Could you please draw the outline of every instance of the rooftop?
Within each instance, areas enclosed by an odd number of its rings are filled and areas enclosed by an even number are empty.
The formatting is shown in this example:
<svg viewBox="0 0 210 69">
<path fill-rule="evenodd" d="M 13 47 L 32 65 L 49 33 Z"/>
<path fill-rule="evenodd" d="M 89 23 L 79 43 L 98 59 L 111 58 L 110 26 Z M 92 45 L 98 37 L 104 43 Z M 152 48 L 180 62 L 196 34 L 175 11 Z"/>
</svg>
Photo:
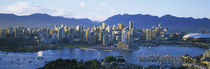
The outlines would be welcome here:
<svg viewBox="0 0 210 69">
<path fill-rule="evenodd" d="M 188 34 L 183 37 L 184 39 L 189 38 L 210 38 L 210 34 L 198 33 L 190 33 L 192 34 Z"/>
</svg>

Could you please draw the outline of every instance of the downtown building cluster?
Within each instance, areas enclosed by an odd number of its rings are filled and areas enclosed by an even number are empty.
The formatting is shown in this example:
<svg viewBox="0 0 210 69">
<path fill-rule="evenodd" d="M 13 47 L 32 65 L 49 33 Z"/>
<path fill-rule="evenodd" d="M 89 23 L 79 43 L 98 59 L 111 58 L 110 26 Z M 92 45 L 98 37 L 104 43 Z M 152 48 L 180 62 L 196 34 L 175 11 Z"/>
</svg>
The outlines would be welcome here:
<svg viewBox="0 0 210 69">
<path fill-rule="evenodd" d="M 165 39 L 166 35 L 164 32 L 167 32 L 167 29 L 163 28 L 160 23 L 158 26 L 158 27 L 153 26 L 152 28 L 148 29 L 139 29 L 135 28 L 132 22 L 130 20 L 129 25 L 128 27 L 127 27 L 120 23 L 116 25 L 110 26 L 106 25 L 106 23 L 102 23 L 102 25 L 101 26 L 97 26 L 85 28 L 84 26 L 70 26 L 64 25 L 56 26 L 55 25 L 53 29 L 43 28 L 28 28 L 22 27 L 10 28 L 0 29 L 0 38 L 5 38 L 3 39 L 10 38 L 14 38 L 29 39 L 35 41 L 33 42 L 42 43 L 62 43 L 81 44 L 101 44 L 105 46 L 116 46 L 119 48 L 128 48 L 133 46 L 134 42 L 139 41 L 147 42 L 161 40 Z"/>
</svg>

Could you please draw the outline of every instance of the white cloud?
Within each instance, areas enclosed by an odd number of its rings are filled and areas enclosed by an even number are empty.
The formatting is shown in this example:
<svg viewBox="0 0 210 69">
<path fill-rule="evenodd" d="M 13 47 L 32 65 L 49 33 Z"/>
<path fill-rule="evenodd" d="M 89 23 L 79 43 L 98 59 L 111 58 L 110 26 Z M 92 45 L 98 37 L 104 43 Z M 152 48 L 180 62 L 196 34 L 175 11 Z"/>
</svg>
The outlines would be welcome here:
<svg viewBox="0 0 210 69">
<path fill-rule="evenodd" d="M 47 8 L 33 5 L 27 2 L 18 2 L 14 4 L 13 4 L 3 7 L 0 8 L 0 13 L 12 13 L 18 15 L 27 15 L 35 13 L 45 13 L 55 16 L 61 16 L 65 15 L 65 11 L 63 9 L 51 8 Z"/>
<path fill-rule="evenodd" d="M 84 13 L 82 14 L 72 15 L 73 17 L 80 18 L 88 18 L 92 20 L 99 21 L 103 21 L 108 17 L 110 16 L 106 15 L 101 15 L 94 13 Z"/>
<path fill-rule="evenodd" d="M 111 15 L 112 15 L 116 14 L 116 10 L 113 8 L 110 9 Z"/>
<path fill-rule="evenodd" d="M 91 19 L 94 19 L 98 21 L 102 21 L 106 19 L 107 17 L 100 15 L 94 17 Z"/>
<path fill-rule="evenodd" d="M 85 7 L 86 2 L 85 4 L 85 2 L 80 2 L 79 5 L 81 7 Z"/>
<path fill-rule="evenodd" d="M 6 6 L 0 6 L 0 13 L 10 13 L 18 15 L 28 15 L 36 13 L 44 13 L 55 16 L 73 17 L 80 18 L 88 18 L 92 20 L 101 21 L 102 21 L 109 17 L 110 16 L 112 15 L 109 14 L 111 14 L 114 15 L 112 14 L 116 13 L 115 9 L 111 8 L 113 9 L 110 9 L 110 13 L 109 12 L 108 10 L 108 14 L 102 14 L 93 12 L 91 13 L 92 12 L 87 13 L 89 12 L 81 13 L 74 13 L 74 14 L 70 12 L 65 10 L 66 9 L 59 8 L 55 8 L 43 7 L 35 5 L 31 4 L 33 3 L 25 2 L 20 1 L 22 2 L 17 2 L 13 4 L 10 4 Z M 104 11 L 104 9 L 100 7 L 95 7 L 95 10 L 98 11 Z M 81 8 L 83 5 L 83 7 L 85 6 L 85 2 L 81 2 Z M 102 4 L 105 5 L 105 4 L 106 3 Z"/>
</svg>

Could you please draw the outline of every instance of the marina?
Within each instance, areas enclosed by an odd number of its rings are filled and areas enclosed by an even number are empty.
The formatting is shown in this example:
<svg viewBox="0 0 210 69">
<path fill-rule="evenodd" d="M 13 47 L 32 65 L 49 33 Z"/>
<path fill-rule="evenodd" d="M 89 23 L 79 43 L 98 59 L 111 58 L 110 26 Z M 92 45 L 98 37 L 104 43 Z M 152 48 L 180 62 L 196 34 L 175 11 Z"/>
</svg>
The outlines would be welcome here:
<svg viewBox="0 0 210 69">
<path fill-rule="evenodd" d="M 121 50 L 106 51 L 100 50 L 93 50 L 76 48 L 67 49 L 69 48 L 52 50 L 47 50 L 36 52 L 4 52 L 0 51 L 0 69 L 20 69 L 24 68 L 29 69 L 33 69 L 41 67 L 48 62 L 51 61 L 61 58 L 64 59 L 74 59 L 86 61 L 95 59 L 100 60 L 107 56 L 122 56 L 126 61 L 126 63 L 134 64 L 138 64 L 146 67 L 152 65 L 170 65 L 179 66 L 180 63 L 182 63 L 179 58 L 179 57 L 185 55 L 183 54 L 188 54 L 192 56 L 196 56 L 200 54 L 202 54 L 207 50 L 205 49 L 194 47 L 186 47 L 166 46 L 161 46 L 153 47 L 139 46 L 139 48 L 140 49 L 131 51 Z M 158 54 L 160 55 L 155 55 Z M 162 60 L 157 60 L 160 59 Z"/>
</svg>

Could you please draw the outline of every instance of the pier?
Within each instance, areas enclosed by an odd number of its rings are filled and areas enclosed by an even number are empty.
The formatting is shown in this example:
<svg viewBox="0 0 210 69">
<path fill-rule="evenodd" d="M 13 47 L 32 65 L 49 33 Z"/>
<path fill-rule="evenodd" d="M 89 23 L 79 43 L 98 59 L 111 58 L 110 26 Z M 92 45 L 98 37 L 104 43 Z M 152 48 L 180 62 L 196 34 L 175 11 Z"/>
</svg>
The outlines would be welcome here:
<svg viewBox="0 0 210 69">
<path fill-rule="evenodd" d="M 181 66 L 185 66 L 192 67 L 193 66 L 200 69 L 207 69 L 207 67 L 203 65 L 196 63 L 190 63 L 182 62 L 184 61 L 180 58 L 182 57 L 171 56 L 167 55 L 163 56 L 158 56 L 160 55 L 156 56 L 139 56 L 137 59 L 141 62 L 157 62 L 158 65 L 169 66 L 177 67 Z"/>
</svg>

